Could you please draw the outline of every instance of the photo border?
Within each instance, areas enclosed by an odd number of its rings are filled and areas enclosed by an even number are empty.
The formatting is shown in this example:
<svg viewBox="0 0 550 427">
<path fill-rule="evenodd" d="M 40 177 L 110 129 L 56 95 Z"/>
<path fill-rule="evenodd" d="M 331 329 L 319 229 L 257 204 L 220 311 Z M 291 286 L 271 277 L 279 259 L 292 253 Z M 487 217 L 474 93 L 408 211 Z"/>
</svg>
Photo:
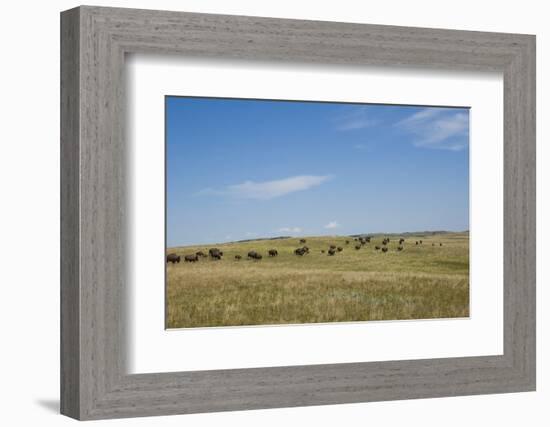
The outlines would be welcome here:
<svg viewBox="0 0 550 427">
<path fill-rule="evenodd" d="M 81 420 L 317 405 L 536 390 L 536 316 L 535 111 L 535 36 L 529 35 L 448 30 L 160 11 L 82 6 L 61 13 L 61 413 Z M 244 369 L 145 374 L 126 374 L 126 300 L 128 227 L 126 222 L 128 166 L 126 158 L 124 61 L 126 53 L 173 54 L 195 57 L 253 59 L 352 66 L 371 65 L 498 71 L 503 73 L 504 85 L 504 355 Z"/>
</svg>

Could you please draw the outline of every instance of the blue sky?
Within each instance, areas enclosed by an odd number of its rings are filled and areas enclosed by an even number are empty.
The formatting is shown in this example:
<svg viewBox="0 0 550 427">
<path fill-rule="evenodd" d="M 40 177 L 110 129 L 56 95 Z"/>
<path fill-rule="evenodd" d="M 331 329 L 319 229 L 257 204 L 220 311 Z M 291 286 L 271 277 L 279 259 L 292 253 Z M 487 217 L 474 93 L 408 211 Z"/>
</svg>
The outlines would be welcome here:
<svg viewBox="0 0 550 427">
<path fill-rule="evenodd" d="M 213 243 L 283 235 L 300 236 L 431 230 L 465 230 L 469 228 L 469 109 L 455 108 L 230 99 L 166 97 L 167 246 Z"/>
</svg>

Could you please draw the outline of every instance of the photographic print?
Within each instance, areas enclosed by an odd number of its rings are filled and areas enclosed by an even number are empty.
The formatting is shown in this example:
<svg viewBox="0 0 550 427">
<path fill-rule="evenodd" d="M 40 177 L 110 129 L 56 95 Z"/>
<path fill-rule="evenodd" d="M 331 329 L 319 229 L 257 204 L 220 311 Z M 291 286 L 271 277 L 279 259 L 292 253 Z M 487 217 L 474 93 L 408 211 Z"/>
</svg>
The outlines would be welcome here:
<svg viewBox="0 0 550 427">
<path fill-rule="evenodd" d="M 468 107 L 426 106 L 165 96 L 166 188 L 166 328 L 212 327 L 451 318 L 469 317 L 469 111 Z"/>
</svg>

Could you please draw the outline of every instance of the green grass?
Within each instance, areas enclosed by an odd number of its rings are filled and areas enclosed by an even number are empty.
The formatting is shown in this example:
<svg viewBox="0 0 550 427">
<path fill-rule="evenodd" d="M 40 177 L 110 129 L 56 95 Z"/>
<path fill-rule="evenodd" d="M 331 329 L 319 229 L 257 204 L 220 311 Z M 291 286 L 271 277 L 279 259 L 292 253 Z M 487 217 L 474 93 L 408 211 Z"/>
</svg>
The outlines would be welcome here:
<svg viewBox="0 0 550 427">
<path fill-rule="evenodd" d="M 343 236 L 325 237 L 306 237 L 310 253 L 302 257 L 294 255 L 293 250 L 301 245 L 297 238 L 199 246 L 170 248 L 167 252 L 185 255 L 201 250 L 207 253 L 209 247 L 218 247 L 225 253 L 222 261 L 203 259 L 195 263 L 184 263 L 167 265 L 167 327 L 172 328 L 355 321 L 468 317 L 469 313 L 469 233 L 445 233 L 437 235 L 407 236 L 403 252 L 397 252 L 398 238 L 392 236 L 388 252 L 375 251 L 374 246 L 381 245 L 382 236 L 376 236 L 360 250 L 355 250 L 353 238 Z M 333 256 L 320 253 L 321 249 L 327 250 L 332 243 L 345 249 Z M 247 260 L 246 253 L 253 249 L 264 255 L 261 261 Z M 273 258 L 266 256 L 270 248 L 278 249 L 279 255 Z M 243 258 L 240 262 L 233 259 L 239 253 Z M 423 244 L 416 246 L 414 241 L 422 239 Z"/>
</svg>

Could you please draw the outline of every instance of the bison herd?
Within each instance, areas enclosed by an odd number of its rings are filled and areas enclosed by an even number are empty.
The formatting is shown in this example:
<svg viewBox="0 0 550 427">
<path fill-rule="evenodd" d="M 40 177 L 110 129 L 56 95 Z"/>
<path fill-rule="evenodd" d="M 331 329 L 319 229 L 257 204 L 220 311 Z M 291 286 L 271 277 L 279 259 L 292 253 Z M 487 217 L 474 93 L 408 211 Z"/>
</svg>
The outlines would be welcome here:
<svg viewBox="0 0 550 427">
<path fill-rule="evenodd" d="M 206 258 L 210 257 L 211 260 L 218 261 L 222 259 L 224 252 L 217 248 L 210 248 L 207 256 L 202 250 L 195 253 L 186 255 L 183 258 L 185 262 L 195 263 L 201 258 Z M 302 257 L 310 253 L 309 247 L 305 245 L 307 239 L 300 239 L 299 242 L 302 245 L 294 250 L 294 255 Z M 325 252 L 324 248 L 320 250 L 321 255 L 327 253 L 328 256 L 334 256 L 338 253 L 344 251 L 343 247 L 331 244 Z M 359 250 L 368 243 L 371 243 L 371 237 L 355 237 L 355 250 Z M 389 249 L 388 245 L 390 238 L 386 237 L 382 240 L 381 245 L 375 245 L 374 249 L 383 253 L 387 253 Z M 171 253 L 166 256 L 166 263 L 178 264 L 181 260 L 181 256 L 175 253 Z M 252 250 L 247 253 L 247 259 L 259 261 L 264 257 L 259 252 Z M 398 242 L 397 251 L 400 252 L 404 250 L 405 238 L 400 238 Z M 277 257 L 279 253 L 276 249 L 271 249 L 266 252 L 269 257 Z M 235 261 L 240 261 L 243 257 L 238 254 L 234 256 Z M 414 242 L 416 246 L 423 244 L 422 239 Z M 347 239 L 344 243 L 348 244 L 351 242 Z M 444 246 L 440 242 L 438 246 Z M 431 246 L 435 246 L 434 242 Z"/>
</svg>

